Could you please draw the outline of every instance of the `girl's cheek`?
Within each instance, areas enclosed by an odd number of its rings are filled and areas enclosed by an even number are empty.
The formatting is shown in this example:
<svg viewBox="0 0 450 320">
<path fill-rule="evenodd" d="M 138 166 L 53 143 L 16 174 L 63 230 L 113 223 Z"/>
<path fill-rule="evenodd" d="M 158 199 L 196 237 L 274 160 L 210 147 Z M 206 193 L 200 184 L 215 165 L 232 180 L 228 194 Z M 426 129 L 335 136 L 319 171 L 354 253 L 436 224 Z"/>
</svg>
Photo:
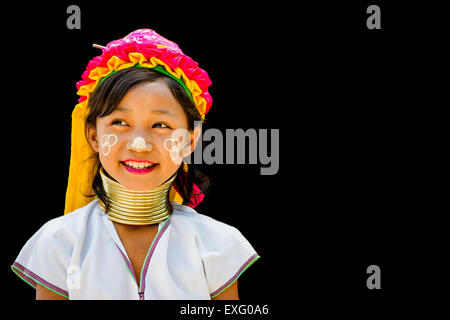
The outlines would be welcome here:
<svg viewBox="0 0 450 320">
<path fill-rule="evenodd" d="M 100 151 L 103 155 L 104 156 L 108 156 L 110 153 L 112 148 L 118 141 L 118 136 L 114 134 L 103 134 L 100 141 Z"/>
<path fill-rule="evenodd" d="M 187 143 L 189 138 L 189 131 L 182 129 L 177 129 L 168 137 L 164 140 L 163 145 L 164 149 L 168 152 L 173 163 L 177 165 L 181 164 L 183 160 L 183 156 L 186 150 L 186 148 L 189 144 Z"/>
</svg>

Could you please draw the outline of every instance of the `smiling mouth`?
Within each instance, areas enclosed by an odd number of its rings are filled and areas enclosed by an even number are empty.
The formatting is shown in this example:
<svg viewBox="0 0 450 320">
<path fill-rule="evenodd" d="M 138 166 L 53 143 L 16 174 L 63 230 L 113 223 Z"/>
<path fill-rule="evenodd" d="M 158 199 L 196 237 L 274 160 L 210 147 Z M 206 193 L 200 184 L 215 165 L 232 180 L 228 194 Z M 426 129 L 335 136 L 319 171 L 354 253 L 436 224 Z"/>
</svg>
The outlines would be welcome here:
<svg viewBox="0 0 450 320">
<path fill-rule="evenodd" d="M 134 173 L 147 173 L 152 171 L 152 170 L 159 164 L 146 161 L 140 161 L 127 160 L 119 162 L 125 167 L 128 171 Z"/>
</svg>

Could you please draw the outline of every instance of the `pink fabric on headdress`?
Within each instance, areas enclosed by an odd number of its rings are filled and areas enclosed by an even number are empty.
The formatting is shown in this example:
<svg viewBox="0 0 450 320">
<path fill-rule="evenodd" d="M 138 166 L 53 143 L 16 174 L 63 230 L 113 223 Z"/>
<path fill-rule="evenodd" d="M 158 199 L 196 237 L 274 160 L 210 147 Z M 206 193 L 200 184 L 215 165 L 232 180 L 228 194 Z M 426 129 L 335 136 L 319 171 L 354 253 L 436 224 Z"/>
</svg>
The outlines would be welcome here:
<svg viewBox="0 0 450 320">
<path fill-rule="evenodd" d="M 200 96 L 204 98 L 207 103 L 203 114 L 207 114 L 212 104 L 212 99 L 207 89 L 212 83 L 206 71 L 198 67 L 198 64 L 191 58 L 184 54 L 177 44 L 163 37 L 151 29 L 139 29 L 120 39 L 109 42 L 103 50 L 102 55 L 96 57 L 89 61 L 86 70 L 82 75 L 82 80 L 77 82 L 77 90 L 83 86 L 97 81 L 89 78 L 90 72 L 98 67 L 107 67 L 107 64 L 111 57 L 115 56 L 125 61 L 129 61 L 129 53 L 135 52 L 140 53 L 148 59 L 154 57 L 164 62 L 173 70 L 180 68 L 190 80 L 195 81 L 202 92 Z M 80 103 L 87 99 L 86 95 L 81 95 L 78 101 Z"/>
</svg>

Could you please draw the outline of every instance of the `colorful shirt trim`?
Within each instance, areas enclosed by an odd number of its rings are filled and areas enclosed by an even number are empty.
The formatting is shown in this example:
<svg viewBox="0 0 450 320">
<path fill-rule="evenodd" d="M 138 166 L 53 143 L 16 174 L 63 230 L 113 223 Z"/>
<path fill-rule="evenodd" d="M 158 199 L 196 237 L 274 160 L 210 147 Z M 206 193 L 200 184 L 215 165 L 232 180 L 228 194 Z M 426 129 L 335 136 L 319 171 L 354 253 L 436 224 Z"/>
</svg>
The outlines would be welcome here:
<svg viewBox="0 0 450 320">
<path fill-rule="evenodd" d="M 138 292 L 140 300 L 144 300 L 145 284 L 145 279 L 148 269 L 151 258 L 154 252 L 159 241 L 165 232 L 168 227 L 170 223 L 170 216 L 163 224 L 163 225 L 153 240 L 150 246 L 141 271 L 140 283 L 138 284 L 133 268 L 131 263 L 127 257 L 122 251 L 119 246 L 116 245 L 120 252 L 127 266 L 128 270 L 130 274 L 134 279 L 138 287 Z"/>
<path fill-rule="evenodd" d="M 170 217 L 164 224 L 162 228 L 161 228 L 153 241 L 149 251 L 146 258 L 145 259 L 144 265 L 141 272 L 140 285 L 141 290 L 139 290 L 143 293 L 145 292 L 145 288 L 146 282 L 145 280 L 150 261 L 153 254 L 159 241 L 165 232 L 168 227 L 170 223 Z"/>
<path fill-rule="evenodd" d="M 68 299 L 69 299 L 69 295 L 67 291 L 60 288 L 52 284 L 44 279 L 40 277 L 17 262 L 14 262 L 11 268 L 13 272 L 17 275 L 23 280 L 30 285 L 36 290 L 37 283 L 58 294 Z"/>
<path fill-rule="evenodd" d="M 230 278 L 227 282 L 212 293 L 210 295 L 211 299 L 215 298 L 217 296 L 224 291 L 230 286 L 241 276 L 243 272 L 247 269 L 256 261 L 261 257 L 256 253 L 250 257 L 240 268 L 235 274 L 234 276 Z"/>
</svg>

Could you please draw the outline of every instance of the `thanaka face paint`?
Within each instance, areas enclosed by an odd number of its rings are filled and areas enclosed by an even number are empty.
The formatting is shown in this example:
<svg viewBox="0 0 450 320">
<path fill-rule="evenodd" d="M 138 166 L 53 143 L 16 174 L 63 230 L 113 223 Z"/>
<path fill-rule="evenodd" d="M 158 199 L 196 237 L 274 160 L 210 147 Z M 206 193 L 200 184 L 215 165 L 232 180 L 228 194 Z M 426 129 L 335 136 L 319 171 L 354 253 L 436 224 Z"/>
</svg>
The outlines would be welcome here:
<svg viewBox="0 0 450 320">
<path fill-rule="evenodd" d="M 179 155 L 179 151 L 181 150 L 180 143 L 178 139 L 169 138 L 164 141 L 164 148 L 168 151 L 171 158 L 174 163 L 181 163 Z"/>
<path fill-rule="evenodd" d="M 152 145 L 151 143 L 147 143 L 143 137 L 138 136 L 134 138 L 134 139 L 131 143 L 129 142 L 127 143 L 127 147 L 129 150 L 133 150 L 137 152 L 143 152 L 147 151 L 148 152 L 152 150 Z"/>
<path fill-rule="evenodd" d="M 184 153 L 189 152 L 190 146 L 188 143 L 189 139 L 189 131 L 182 129 L 176 129 L 172 134 L 170 138 L 166 139 L 163 144 L 164 148 L 168 151 L 170 156 L 172 160 L 175 164 L 180 164 L 183 160 Z M 181 157 L 180 154 L 181 150 L 183 151 Z"/>
<path fill-rule="evenodd" d="M 117 143 L 118 139 L 117 135 L 113 134 L 106 134 L 101 137 L 101 149 L 102 153 L 104 156 L 108 156 L 111 150 L 112 146 L 113 146 Z"/>
</svg>

